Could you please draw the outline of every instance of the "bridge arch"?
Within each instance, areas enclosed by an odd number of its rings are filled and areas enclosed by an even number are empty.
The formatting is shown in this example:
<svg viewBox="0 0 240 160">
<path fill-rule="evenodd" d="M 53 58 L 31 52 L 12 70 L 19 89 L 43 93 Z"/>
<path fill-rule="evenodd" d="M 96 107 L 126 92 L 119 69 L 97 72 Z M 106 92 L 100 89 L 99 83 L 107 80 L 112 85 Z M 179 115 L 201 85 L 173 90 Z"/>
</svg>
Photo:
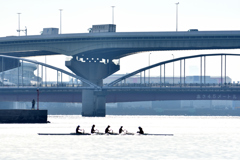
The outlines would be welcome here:
<svg viewBox="0 0 240 160">
<path fill-rule="evenodd" d="M 91 82 L 87 80 L 82 77 L 78 76 L 74 74 L 64 70 L 50 65 L 40 62 L 36 61 L 23 58 L 10 56 L 2 55 L 0 55 L 0 58 L 2 58 L 2 66 L 4 63 L 4 58 L 6 58 L 18 60 L 23 62 L 27 62 L 32 63 L 34 64 L 43 66 L 57 71 L 57 72 L 65 74 L 74 78 L 83 82 L 89 86 L 89 88 L 94 88 L 96 89 L 100 87 Z M 1 71 L 4 72 L 6 71 Z"/>
<path fill-rule="evenodd" d="M 226 58 L 226 56 L 240 56 L 240 54 L 223 53 L 218 53 L 216 54 L 204 54 L 189 56 L 177 58 L 161 62 L 145 67 L 128 74 L 125 75 L 115 80 L 107 85 L 109 87 L 111 87 L 117 84 L 117 83 L 122 81 L 130 77 L 147 70 L 163 65 L 167 65 L 166 64 L 178 61 L 180 61 L 184 60 L 184 66 L 185 64 L 185 60 L 188 59 L 196 58 L 201 57 L 219 56 L 225 56 L 225 60 Z M 185 78 L 185 75 L 184 76 Z"/>
</svg>

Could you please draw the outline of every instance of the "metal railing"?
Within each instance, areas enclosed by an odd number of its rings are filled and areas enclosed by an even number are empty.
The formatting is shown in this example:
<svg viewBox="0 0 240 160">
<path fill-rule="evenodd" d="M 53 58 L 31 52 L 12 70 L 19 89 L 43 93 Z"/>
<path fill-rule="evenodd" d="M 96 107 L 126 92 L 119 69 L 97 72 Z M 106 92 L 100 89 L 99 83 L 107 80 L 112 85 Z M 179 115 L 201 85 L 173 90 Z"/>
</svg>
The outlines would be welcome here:
<svg viewBox="0 0 240 160">
<path fill-rule="evenodd" d="M 240 56 L 240 54 L 239 54 L 220 53 L 216 54 L 205 54 L 190 56 L 178 58 L 173 59 L 157 63 L 140 69 L 121 77 L 110 83 L 105 86 L 109 86 L 107 87 L 115 86 L 119 86 L 116 84 L 121 83 L 126 83 L 127 78 L 134 76 L 138 74 L 140 75 L 138 84 L 149 84 L 150 82 L 149 80 L 147 83 L 146 71 L 156 67 L 160 67 L 160 69 L 159 82 L 160 86 L 167 86 L 171 85 L 166 82 L 166 64 L 173 63 L 177 61 L 180 61 L 180 67 L 179 65 L 180 73 L 180 77 L 179 75 L 180 83 L 181 84 L 175 84 L 174 82 L 174 78 L 176 79 L 173 74 L 172 86 L 179 85 L 187 85 L 186 78 L 186 62 L 184 62 L 188 59 L 196 58 L 200 57 L 200 68 L 199 83 L 202 86 L 207 84 L 206 79 L 206 57 L 215 56 L 221 56 L 221 64 L 219 68 L 221 68 L 221 86 L 225 86 L 227 82 L 227 69 L 226 62 L 227 56 Z"/>
</svg>

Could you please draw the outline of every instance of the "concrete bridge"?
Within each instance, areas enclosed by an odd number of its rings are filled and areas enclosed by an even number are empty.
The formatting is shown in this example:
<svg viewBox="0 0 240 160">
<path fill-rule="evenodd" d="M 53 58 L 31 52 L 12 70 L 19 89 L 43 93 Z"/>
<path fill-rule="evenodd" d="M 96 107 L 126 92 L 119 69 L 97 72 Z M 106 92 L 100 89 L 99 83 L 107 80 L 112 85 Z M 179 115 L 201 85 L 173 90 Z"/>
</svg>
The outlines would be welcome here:
<svg viewBox="0 0 240 160">
<path fill-rule="evenodd" d="M 240 48 L 240 31 L 197 31 L 193 32 L 126 32 L 92 33 L 69 34 L 51 35 L 26 36 L 0 37 L 0 54 L 18 57 L 23 57 L 41 55 L 52 55 L 61 54 L 71 56 L 77 56 L 86 60 L 88 59 L 95 61 L 99 58 L 106 59 L 118 59 L 138 52 L 147 51 L 179 50 L 187 50 L 210 49 L 235 49 Z"/>
<path fill-rule="evenodd" d="M 140 52 L 147 51 L 176 50 L 187 50 L 210 49 L 235 49 L 240 48 L 240 31 L 197 31 L 195 32 L 147 32 L 105 33 L 95 33 L 73 34 L 49 35 L 30 36 L 10 37 L 6 37 L 0 38 L 0 54 L 5 55 L 9 55 L 17 57 L 64 54 L 73 57 L 70 61 L 66 61 L 64 64 L 78 76 L 88 80 L 98 86 L 103 86 L 103 79 L 114 73 L 120 69 L 120 64 L 114 64 L 112 60 Z M 105 104 L 106 100 L 104 95 L 95 94 L 93 90 L 83 90 L 82 92 L 83 110 L 86 109 L 85 116 L 94 116 L 92 111 L 96 108 L 105 108 Z M 0 65 L 2 71 L 8 68 L 18 67 L 17 61 L 13 60 L 6 63 L 6 66 Z"/>
</svg>

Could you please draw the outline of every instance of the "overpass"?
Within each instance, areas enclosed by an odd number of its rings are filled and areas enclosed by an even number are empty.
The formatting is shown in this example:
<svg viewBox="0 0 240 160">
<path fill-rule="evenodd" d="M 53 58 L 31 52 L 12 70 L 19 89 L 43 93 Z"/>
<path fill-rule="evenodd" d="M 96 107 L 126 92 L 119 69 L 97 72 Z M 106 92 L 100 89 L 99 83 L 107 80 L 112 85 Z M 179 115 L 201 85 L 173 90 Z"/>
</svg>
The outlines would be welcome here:
<svg viewBox="0 0 240 160">
<path fill-rule="evenodd" d="M 60 54 L 74 57 L 70 61 L 66 61 L 65 65 L 76 74 L 87 79 L 96 84 L 102 86 L 102 80 L 120 69 L 120 65 L 112 62 L 113 59 L 117 59 L 140 52 L 147 51 L 179 50 L 189 50 L 212 49 L 235 49 L 240 48 L 240 31 L 195 31 L 193 32 L 119 32 L 97 33 L 64 34 L 56 35 L 49 35 L 4 37 L 0 38 L 0 55 L 8 55 L 17 57 L 21 57 L 45 55 L 55 55 Z"/>
<path fill-rule="evenodd" d="M 211 49 L 235 49 L 240 48 L 240 31 L 197 31 L 193 32 L 120 32 L 98 33 L 63 34 L 57 35 L 48 35 L 26 36 L 20 36 L 0 37 L 0 55 L 8 55 L 18 57 L 22 57 L 42 55 L 53 55 L 60 54 L 82 58 L 87 61 L 89 59 L 95 61 L 99 58 L 106 59 L 118 59 L 138 52 L 149 51 L 179 50 L 188 50 Z"/>
<path fill-rule="evenodd" d="M 219 49 L 235 49 L 240 48 L 240 31 L 199 31 L 197 32 L 143 32 L 95 33 L 69 34 L 53 35 L 26 36 L 14 37 L 4 37 L 0 38 L 0 54 L 18 57 L 22 57 L 44 55 L 54 55 L 61 54 L 74 57 L 70 61 L 66 61 L 65 65 L 78 76 L 88 80 L 98 86 L 103 86 L 103 79 L 114 73 L 120 69 L 120 64 L 116 64 L 111 60 L 121 58 L 128 55 L 135 54 L 139 52 L 148 51 L 179 50 Z M 93 90 L 82 90 L 83 108 L 98 108 L 97 106 L 105 107 L 105 102 L 106 100 L 104 95 L 95 95 Z M 9 65 L 7 66 L 0 65 L 0 70 L 4 71 L 3 67 L 5 68 L 18 67 L 16 60 L 5 63 Z M 84 112 L 91 117 L 92 113 L 89 109 L 89 113 Z"/>
</svg>

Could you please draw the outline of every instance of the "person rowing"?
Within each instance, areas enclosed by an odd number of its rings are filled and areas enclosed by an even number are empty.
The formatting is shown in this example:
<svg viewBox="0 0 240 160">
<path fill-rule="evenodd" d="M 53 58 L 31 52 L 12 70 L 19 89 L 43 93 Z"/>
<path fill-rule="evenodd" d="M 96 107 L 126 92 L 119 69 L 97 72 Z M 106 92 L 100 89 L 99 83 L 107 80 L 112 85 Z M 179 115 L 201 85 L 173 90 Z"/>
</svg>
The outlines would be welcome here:
<svg viewBox="0 0 240 160">
<path fill-rule="evenodd" d="M 143 129 L 139 126 L 138 129 L 139 127 L 139 131 L 136 132 L 140 134 L 144 134 L 144 133 Z"/>
<path fill-rule="evenodd" d="M 92 135 L 94 133 L 98 133 L 99 132 L 96 128 L 95 130 L 95 125 L 93 123 L 91 130 Z"/>
<path fill-rule="evenodd" d="M 78 125 L 76 129 L 76 133 L 81 134 L 83 134 L 85 132 L 84 129 L 80 129 L 80 125 Z"/>
<path fill-rule="evenodd" d="M 122 125 L 119 130 L 119 134 L 121 134 L 125 132 L 126 134 L 127 130 L 123 129 L 123 127 Z"/>
<path fill-rule="evenodd" d="M 110 129 L 108 128 L 110 128 L 109 124 L 105 130 L 105 134 L 110 134 L 114 132 Z"/>
</svg>

